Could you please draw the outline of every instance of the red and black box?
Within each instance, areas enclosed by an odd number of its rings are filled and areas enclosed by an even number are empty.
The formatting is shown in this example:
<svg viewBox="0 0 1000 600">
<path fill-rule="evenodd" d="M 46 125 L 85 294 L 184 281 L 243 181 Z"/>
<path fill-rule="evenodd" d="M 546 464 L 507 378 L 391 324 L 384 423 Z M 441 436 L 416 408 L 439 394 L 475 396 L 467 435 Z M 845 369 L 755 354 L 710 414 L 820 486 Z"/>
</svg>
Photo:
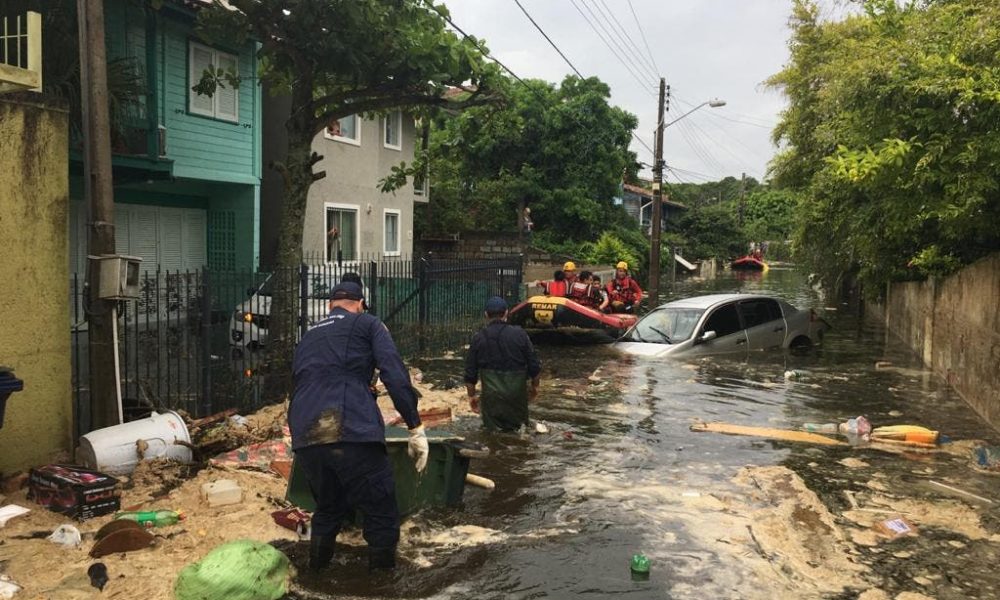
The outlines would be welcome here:
<svg viewBox="0 0 1000 600">
<path fill-rule="evenodd" d="M 28 498 L 52 511 L 73 517 L 81 521 L 114 512 L 119 510 L 121 491 L 117 479 L 103 473 L 69 465 L 48 465 L 41 467 L 30 469 Z"/>
</svg>

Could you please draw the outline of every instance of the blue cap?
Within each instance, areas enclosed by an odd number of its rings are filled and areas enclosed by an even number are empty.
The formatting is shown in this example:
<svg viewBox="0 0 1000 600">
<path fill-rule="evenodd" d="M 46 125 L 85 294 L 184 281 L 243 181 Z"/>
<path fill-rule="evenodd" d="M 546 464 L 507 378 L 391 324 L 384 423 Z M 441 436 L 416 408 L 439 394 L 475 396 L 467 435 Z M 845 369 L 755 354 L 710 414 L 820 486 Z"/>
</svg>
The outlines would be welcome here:
<svg viewBox="0 0 1000 600">
<path fill-rule="evenodd" d="M 506 301 L 501 297 L 495 296 L 488 299 L 485 306 L 485 311 L 488 313 L 500 313 L 508 310 L 508 306 Z"/>
<path fill-rule="evenodd" d="M 356 283 L 348 281 L 346 282 L 342 282 L 335 286 L 331 292 L 330 297 L 331 300 L 349 299 L 350 300 L 363 300 L 364 298 L 362 288 Z"/>
</svg>

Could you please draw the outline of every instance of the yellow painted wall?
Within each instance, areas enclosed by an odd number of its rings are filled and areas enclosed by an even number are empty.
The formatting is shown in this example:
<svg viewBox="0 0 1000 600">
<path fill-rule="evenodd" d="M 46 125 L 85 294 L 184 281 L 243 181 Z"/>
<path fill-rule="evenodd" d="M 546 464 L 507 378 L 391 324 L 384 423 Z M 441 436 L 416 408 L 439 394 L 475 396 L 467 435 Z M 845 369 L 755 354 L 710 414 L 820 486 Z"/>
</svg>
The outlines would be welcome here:
<svg viewBox="0 0 1000 600">
<path fill-rule="evenodd" d="M 16 376 L 24 381 L 24 391 L 13 393 L 7 401 L 6 416 L 0 432 L 0 474 L 8 474 L 19 469 L 48 462 L 54 453 L 71 448 L 72 410 L 68 252 L 68 115 L 64 110 L 43 106 L 40 95 L 18 95 L 18 100 L 0 94 L 0 365 L 14 368 Z"/>
</svg>

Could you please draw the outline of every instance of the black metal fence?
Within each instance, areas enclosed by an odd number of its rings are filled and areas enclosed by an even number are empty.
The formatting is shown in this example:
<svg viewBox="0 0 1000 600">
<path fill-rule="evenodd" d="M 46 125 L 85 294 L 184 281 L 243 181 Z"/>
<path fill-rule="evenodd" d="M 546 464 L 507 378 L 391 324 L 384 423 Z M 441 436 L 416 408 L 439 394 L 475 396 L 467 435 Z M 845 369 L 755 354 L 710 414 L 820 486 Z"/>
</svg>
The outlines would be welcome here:
<svg viewBox="0 0 1000 600">
<path fill-rule="evenodd" d="M 118 304 L 118 338 L 123 400 L 127 418 L 154 409 L 181 409 L 198 416 L 230 408 L 249 411 L 263 405 L 261 368 L 267 361 L 272 296 L 279 289 L 290 285 L 298 289 L 299 303 L 294 316 L 302 332 L 326 315 L 330 289 L 351 271 L 362 278 L 369 310 L 386 322 L 404 358 L 463 346 L 482 321 L 483 304 L 489 296 L 500 295 L 512 303 L 521 299 L 522 261 L 520 257 L 488 260 L 436 259 L 431 255 L 412 258 L 359 260 L 342 263 L 303 264 L 299 269 L 268 272 L 159 271 L 143 273 L 139 299 Z M 74 389 L 81 431 L 89 426 L 88 343 L 83 277 L 75 275 L 71 283 L 74 311 L 72 328 Z"/>
</svg>

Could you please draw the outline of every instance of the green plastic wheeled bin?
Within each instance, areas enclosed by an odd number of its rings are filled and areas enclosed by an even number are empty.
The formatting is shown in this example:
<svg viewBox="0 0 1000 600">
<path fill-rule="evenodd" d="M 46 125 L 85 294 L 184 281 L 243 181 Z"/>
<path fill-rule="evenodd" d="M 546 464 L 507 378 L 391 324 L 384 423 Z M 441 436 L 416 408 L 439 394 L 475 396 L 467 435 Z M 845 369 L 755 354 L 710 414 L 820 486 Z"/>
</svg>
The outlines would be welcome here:
<svg viewBox="0 0 1000 600">
<path fill-rule="evenodd" d="M 398 427 L 386 427 L 387 452 L 393 469 L 397 503 L 401 516 L 405 516 L 427 507 L 451 507 L 461 504 L 470 459 L 488 456 L 489 450 L 478 445 L 466 443 L 463 438 L 445 433 L 427 431 L 430 453 L 426 469 L 421 475 L 416 472 L 413 461 L 407 453 L 408 437 L 406 430 Z M 307 483 L 305 475 L 293 460 L 291 476 L 286 491 L 286 499 L 302 510 L 313 512 L 315 508 L 315 502 Z"/>
</svg>

